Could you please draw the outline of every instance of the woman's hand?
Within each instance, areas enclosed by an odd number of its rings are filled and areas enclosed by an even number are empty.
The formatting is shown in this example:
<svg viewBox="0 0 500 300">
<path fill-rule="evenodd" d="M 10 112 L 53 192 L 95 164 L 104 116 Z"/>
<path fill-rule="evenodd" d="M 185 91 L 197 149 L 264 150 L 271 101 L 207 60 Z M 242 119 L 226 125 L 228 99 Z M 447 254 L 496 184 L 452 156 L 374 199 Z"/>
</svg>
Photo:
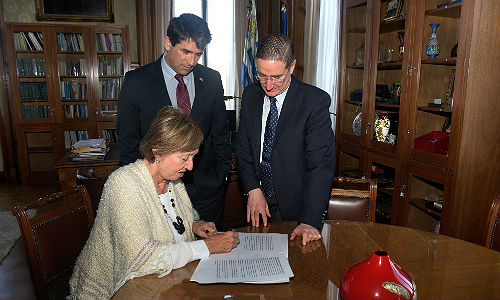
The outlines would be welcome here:
<svg viewBox="0 0 500 300">
<path fill-rule="evenodd" d="M 227 231 L 229 232 L 223 232 L 208 236 L 204 241 L 206 244 L 210 254 L 221 253 L 228 253 L 239 244 L 240 240 L 237 232 Z"/>
<path fill-rule="evenodd" d="M 198 221 L 197 222 L 193 222 L 192 226 L 192 230 L 194 234 L 198 235 L 200 237 L 205 238 L 209 236 L 217 233 L 216 225 L 212 222 Z"/>
</svg>

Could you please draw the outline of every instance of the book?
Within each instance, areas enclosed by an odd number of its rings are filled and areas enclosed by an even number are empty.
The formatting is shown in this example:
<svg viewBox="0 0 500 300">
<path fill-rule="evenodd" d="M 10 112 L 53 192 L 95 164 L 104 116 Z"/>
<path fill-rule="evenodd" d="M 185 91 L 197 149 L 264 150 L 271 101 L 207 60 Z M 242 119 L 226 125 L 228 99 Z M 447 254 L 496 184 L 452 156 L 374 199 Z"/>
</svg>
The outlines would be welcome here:
<svg viewBox="0 0 500 300">
<path fill-rule="evenodd" d="M 72 145 L 72 152 L 74 153 L 95 152 L 106 152 L 107 146 L 106 147 L 106 142 L 103 138 L 100 138 L 96 139 L 83 139 L 78 141 Z"/>
</svg>

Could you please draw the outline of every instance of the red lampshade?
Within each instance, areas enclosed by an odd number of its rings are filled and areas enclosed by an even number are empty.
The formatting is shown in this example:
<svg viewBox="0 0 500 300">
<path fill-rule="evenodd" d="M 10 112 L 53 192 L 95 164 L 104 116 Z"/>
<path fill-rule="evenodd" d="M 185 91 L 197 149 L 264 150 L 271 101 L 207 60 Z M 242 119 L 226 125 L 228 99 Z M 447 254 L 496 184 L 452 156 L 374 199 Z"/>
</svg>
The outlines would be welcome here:
<svg viewBox="0 0 500 300">
<path fill-rule="evenodd" d="M 367 259 L 352 266 L 343 274 L 340 289 L 343 300 L 360 299 L 417 299 L 416 286 L 409 274 L 392 262 L 387 252 L 382 250 L 377 250 Z"/>
</svg>

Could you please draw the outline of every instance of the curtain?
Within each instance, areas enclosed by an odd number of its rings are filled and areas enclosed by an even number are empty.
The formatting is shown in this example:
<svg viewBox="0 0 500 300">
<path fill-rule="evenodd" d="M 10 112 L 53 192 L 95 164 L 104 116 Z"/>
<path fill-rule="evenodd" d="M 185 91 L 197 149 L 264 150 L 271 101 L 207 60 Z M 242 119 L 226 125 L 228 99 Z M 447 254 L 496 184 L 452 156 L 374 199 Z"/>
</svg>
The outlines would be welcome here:
<svg viewBox="0 0 500 300">
<path fill-rule="evenodd" d="M 336 119 L 338 86 L 338 75 L 339 59 L 340 55 L 339 50 L 340 26 L 340 0 L 328 1 L 324 0 L 320 2 L 320 15 L 318 40 L 316 72 L 316 85 L 330 94 L 332 101 L 330 108 L 333 128 L 335 132 Z"/>
<path fill-rule="evenodd" d="M 306 11 L 304 29 L 304 74 L 303 78 L 304 82 L 314 85 L 315 84 L 316 68 L 316 59 L 318 39 L 319 21 L 319 16 L 320 0 L 305 0 L 305 9 Z"/>
<path fill-rule="evenodd" d="M 152 0 L 155 6 L 154 13 L 154 22 L 152 23 L 154 36 L 153 41 L 153 57 L 156 61 L 165 50 L 164 45 L 164 38 L 167 32 L 167 28 L 170 21 L 171 11 L 171 0 Z"/>
</svg>

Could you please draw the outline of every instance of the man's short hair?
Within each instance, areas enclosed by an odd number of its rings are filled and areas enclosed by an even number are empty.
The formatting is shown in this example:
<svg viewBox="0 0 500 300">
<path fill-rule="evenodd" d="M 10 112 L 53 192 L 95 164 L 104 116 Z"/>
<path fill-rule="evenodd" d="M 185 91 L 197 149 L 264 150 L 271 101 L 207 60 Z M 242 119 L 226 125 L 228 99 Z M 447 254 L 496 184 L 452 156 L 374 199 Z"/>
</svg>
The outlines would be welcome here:
<svg viewBox="0 0 500 300">
<path fill-rule="evenodd" d="M 167 29 L 167 34 L 173 47 L 184 40 L 191 40 L 195 42 L 197 47 L 201 50 L 204 50 L 206 46 L 210 43 L 211 39 L 211 34 L 208 27 L 207 23 L 201 18 L 193 14 L 185 13 L 171 20 Z"/>
<path fill-rule="evenodd" d="M 263 38 L 259 43 L 256 55 L 256 58 L 267 60 L 271 60 L 275 61 L 280 60 L 284 62 L 287 68 L 291 68 L 290 67 L 295 59 L 293 42 L 287 37 L 281 34 L 273 33 Z"/>
</svg>

